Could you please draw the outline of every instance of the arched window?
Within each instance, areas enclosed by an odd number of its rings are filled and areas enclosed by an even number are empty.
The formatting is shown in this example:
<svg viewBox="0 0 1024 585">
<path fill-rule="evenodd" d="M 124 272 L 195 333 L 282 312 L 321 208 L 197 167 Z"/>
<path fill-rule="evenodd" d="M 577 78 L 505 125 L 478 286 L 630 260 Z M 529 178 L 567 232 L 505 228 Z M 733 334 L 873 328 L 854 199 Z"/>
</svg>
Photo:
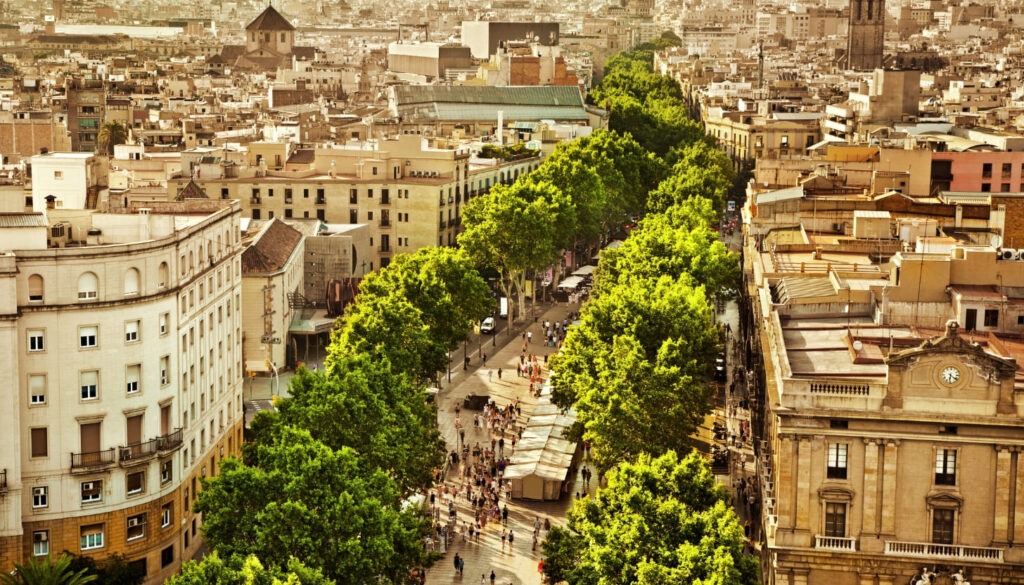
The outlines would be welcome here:
<svg viewBox="0 0 1024 585">
<path fill-rule="evenodd" d="M 44 282 L 42 277 L 37 274 L 32 274 L 28 280 L 28 300 L 31 302 L 42 302 L 44 299 Z"/>
<path fill-rule="evenodd" d="M 98 278 L 96 274 L 92 272 L 85 272 L 80 277 L 78 283 L 78 300 L 94 300 L 98 298 Z"/>
<path fill-rule="evenodd" d="M 124 296 L 139 295 L 140 277 L 140 272 L 135 268 L 130 268 L 125 272 L 124 283 Z"/>
<path fill-rule="evenodd" d="M 167 262 L 161 262 L 158 271 L 158 287 L 162 289 L 167 287 L 168 280 L 169 276 L 169 268 Z"/>
</svg>

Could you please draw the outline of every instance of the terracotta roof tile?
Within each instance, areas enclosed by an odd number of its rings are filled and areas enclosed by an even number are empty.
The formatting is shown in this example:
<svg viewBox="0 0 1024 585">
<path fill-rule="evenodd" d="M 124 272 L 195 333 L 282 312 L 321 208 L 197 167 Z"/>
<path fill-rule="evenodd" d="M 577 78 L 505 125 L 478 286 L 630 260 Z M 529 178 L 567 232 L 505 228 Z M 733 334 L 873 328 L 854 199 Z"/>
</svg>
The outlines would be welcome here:
<svg viewBox="0 0 1024 585">
<path fill-rule="evenodd" d="M 295 30 L 294 26 L 272 6 L 269 6 L 247 26 L 245 30 L 252 31 L 291 31 Z"/>
<path fill-rule="evenodd" d="M 276 219 L 270 220 L 259 236 L 242 254 L 242 266 L 243 274 L 250 273 L 268 273 L 281 270 L 294 251 L 302 238 L 302 233 Z"/>
</svg>

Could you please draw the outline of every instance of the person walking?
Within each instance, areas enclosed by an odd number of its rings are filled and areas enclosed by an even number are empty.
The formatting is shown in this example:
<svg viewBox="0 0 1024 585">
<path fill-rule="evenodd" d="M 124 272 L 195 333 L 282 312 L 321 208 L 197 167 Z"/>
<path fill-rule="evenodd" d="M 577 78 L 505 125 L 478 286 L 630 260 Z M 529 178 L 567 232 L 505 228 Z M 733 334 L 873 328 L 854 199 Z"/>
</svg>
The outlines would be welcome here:
<svg viewBox="0 0 1024 585">
<path fill-rule="evenodd" d="M 514 534 L 512 529 L 509 529 L 508 538 L 509 546 L 509 550 L 511 553 L 513 545 L 514 541 Z"/>
<path fill-rule="evenodd" d="M 500 381 L 502 378 L 502 370 L 503 369 L 499 368 L 497 370 L 497 376 Z"/>
<path fill-rule="evenodd" d="M 492 568 L 492 570 L 490 574 L 490 581 L 491 585 L 494 585 L 496 581 L 496 575 Z"/>
<path fill-rule="evenodd" d="M 454 568 L 457 574 L 458 573 L 460 572 L 460 564 L 462 560 L 459 554 L 457 553 L 456 553 L 453 560 Z"/>
</svg>

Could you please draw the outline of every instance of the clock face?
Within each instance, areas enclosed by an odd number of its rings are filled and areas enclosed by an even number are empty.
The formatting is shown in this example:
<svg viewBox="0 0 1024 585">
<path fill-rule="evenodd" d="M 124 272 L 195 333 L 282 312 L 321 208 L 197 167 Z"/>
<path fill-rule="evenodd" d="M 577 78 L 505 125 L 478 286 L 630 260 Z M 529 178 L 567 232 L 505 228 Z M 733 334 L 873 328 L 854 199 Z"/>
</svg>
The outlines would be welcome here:
<svg viewBox="0 0 1024 585">
<path fill-rule="evenodd" d="M 960 378 L 960 371 L 955 367 L 950 366 L 943 369 L 940 376 L 943 382 L 950 384 L 956 383 Z"/>
</svg>

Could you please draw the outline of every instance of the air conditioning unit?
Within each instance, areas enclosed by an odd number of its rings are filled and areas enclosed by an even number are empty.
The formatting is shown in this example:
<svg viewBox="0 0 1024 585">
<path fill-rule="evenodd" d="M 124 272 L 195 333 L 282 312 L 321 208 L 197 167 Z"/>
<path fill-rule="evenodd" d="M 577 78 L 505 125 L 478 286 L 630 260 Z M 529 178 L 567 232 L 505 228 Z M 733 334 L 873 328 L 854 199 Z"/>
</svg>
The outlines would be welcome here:
<svg viewBox="0 0 1024 585">
<path fill-rule="evenodd" d="M 1003 248 L 1000 252 L 999 258 L 1003 260 L 1019 260 L 1020 256 L 1019 250 L 1010 248 Z"/>
<path fill-rule="evenodd" d="M 42 497 L 46 495 L 46 488 L 42 487 L 37 487 L 32 489 L 32 494 L 33 496 Z"/>
<path fill-rule="evenodd" d="M 141 520 L 137 517 L 133 517 L 128 519 L 127 524 L 128 527 L 131 528 L 137 527 L 141 525 Z"/>
<path fill-rule="evenodd" d="M 94 488 L 94 482 L 85 482 L 81 484 L 81 488 L 83 492 L 86 491 L 92 491 Z"/>
</svg>

